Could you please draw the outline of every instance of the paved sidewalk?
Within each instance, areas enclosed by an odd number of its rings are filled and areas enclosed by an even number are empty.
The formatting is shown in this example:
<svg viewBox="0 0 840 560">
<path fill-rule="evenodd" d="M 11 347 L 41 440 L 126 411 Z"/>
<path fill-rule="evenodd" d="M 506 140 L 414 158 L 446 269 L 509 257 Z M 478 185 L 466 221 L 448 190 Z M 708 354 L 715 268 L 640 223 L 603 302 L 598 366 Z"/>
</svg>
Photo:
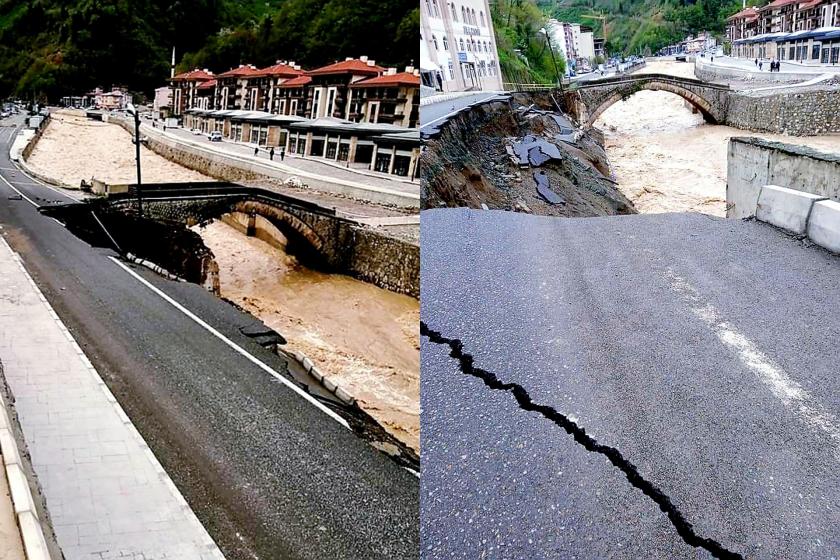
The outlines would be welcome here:
<svg viewBox="0 0 840 560">
<path fill-rule="evenodd" d="M 747 71 L 756 72 L 760 71 L 752 59 L 737 58 L 721 55 L 715 55 L 713 64 L 709 56 L 701 59 L 706 65 L 740 69 Z M 812 74 L 818 74 L 834 72 L 840 72 L 840 65 L 809 65 L 780 61 L 780 72 Z M 769 72 L 768 59 L 760 59 L 764 62 L 762 72 Z"/>
<path fill-rule="evenodd" d="M 45 499 L 59 545 L 67 559 L 222 560 L 222 555 L 90 363 L 24 269 L 19 259 L 4 239 L 0 239 L 0 357 L 4 366 L 6 380 L 16 400 L 17 413 Z"/>
</svg>

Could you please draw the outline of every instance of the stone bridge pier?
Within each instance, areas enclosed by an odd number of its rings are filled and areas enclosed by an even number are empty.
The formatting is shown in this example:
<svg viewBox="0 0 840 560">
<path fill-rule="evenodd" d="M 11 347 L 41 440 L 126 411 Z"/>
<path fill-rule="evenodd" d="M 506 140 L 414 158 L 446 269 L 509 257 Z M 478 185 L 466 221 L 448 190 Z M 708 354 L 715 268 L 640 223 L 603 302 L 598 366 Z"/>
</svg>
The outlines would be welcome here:
<svg viewBox="0 0 840 560">
<path fill-rule="evenodd" d="M 731 92 L 730 86 L 693 79 L 661 74 L 632 74 L 617 77 L 578 83 L 564 93 L 565 107 L 570 114 L 581 126 L 591 127 L 601 114 L 614 103 L 628 98 L 636 92 L 644 90 L 667 91 L 682 97 L 703 116 L 706 121 L 713 124 L 722 124 L 726 122 Z"/>
</svg>

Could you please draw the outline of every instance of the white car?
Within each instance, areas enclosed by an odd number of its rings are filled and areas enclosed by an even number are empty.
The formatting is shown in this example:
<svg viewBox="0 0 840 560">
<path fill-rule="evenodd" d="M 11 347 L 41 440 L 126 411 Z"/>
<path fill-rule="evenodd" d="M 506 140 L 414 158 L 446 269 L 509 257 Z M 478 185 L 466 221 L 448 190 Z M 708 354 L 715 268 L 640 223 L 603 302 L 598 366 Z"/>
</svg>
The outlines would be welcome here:
<svg viewBox="0 0 840 560">
<path fill-rule="evenodd" d="M 192 134 L 197 135 L 201 135 L 202 133 L 202 131 L 200 129 L 194 128 L 192 129 L 191 130 Z"/>
<path fill-rule="evenodd" d="M 221 142 L 222 140 L 222 136 L 221 132 L 217 131 L 212 131 L 209 136 L 209 140 L 212 142 Z"/>
</svg>

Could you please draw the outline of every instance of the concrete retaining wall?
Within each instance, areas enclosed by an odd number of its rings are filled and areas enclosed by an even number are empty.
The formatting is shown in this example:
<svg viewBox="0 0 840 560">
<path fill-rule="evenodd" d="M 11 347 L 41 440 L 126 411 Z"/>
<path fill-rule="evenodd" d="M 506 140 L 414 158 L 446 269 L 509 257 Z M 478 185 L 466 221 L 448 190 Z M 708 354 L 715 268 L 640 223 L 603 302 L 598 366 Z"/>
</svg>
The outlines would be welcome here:
<svg viewBox="0 0 840 560">
<path fill-rule="evenodd" d="M 822 153 L 806 147 L 746 137 L 734 137 L 729 140 L 727 168 L 727 218 L 744 218 L 754 215 L 761 188 L 766 185 L 775 185 L 840 201 L 840 156 Z"/>
</svg>

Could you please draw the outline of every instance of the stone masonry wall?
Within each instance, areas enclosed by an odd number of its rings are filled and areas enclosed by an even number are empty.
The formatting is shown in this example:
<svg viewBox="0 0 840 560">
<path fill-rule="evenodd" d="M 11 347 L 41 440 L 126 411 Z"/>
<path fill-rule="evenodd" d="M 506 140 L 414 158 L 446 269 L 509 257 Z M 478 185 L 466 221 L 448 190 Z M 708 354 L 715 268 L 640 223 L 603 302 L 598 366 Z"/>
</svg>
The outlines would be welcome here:
<svg viewBox="0 0 840 560">
<path fill-rule="evenodd" d="M 419 297 L 419 246 L 383 234 L 376 230 L 357 225 L 347 220 L 333 219 L 327 216 L 314 216 L 306 220 L 323 240 L 322 254 L 331 270 L 357 278 L 393 292 Z M 169 201 L 149 200 L 143 202 L 144 214 L 155 219 L 180 222 L 186 225 L 192 225 L 212 215 L 216 217 L 237 208 L 236 203 L 228 201 L 190 199 Z M 131 199 L 115 203 L 122 206 L 133 207 L 136 203 Z"/>
<path fill-rule="evenodd" d="M 791 92 L 763 95 L 731 94 L 725 123 L 734 127 L 748 130 L 788 134 L 798 136 L 814 135 L 840 131 L 840 90 L 808 91 L 799 93 Z"/>
<path fill-rule="evenodd" d="M 840 155 L 825 154 L 807 147 L 763 140 L 751 137 L 732 137 L 729 142 L 727 168 L 727 218 L 746 218 L 754 213 L 761 186 L 774 185 L 828 197 L 840 201 Z"/>
</svg>

